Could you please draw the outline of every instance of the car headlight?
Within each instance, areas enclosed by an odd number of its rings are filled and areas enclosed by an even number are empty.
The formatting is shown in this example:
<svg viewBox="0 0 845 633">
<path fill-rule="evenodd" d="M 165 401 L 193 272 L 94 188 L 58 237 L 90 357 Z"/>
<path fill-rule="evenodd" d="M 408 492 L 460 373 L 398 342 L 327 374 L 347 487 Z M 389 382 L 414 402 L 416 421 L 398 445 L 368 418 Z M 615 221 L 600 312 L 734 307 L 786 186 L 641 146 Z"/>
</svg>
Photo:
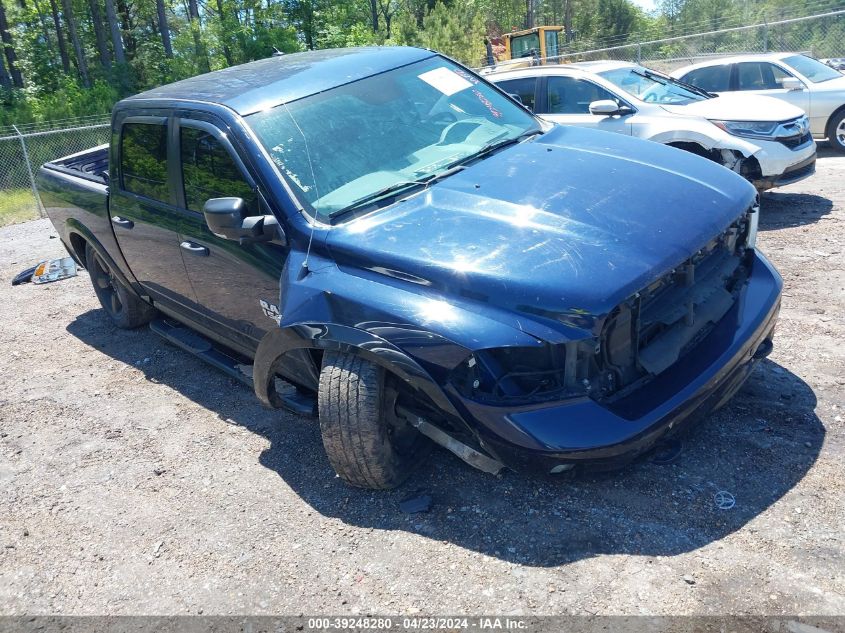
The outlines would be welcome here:
<svg viewBox="0 0 845 633">
<path fill-rule="evenodd" d="M 712 120 L 711 122 L 718 127 L 729 134 L 741 137 L 770 140 L 774 140 L 774 133 L 779 125 L 777 122 L 735 121 L 728 121 Z"/>
<path fill-rule="evenodd" d="M 596 372 L 597 341 L 591 339 L 563 344 L 541 344 L 535 347 L 513 347 L 491 348 L 475 351 L 453 370 L 450 381 L 457 391 L 466 397 L 490 405 L 523 404 L 585 396 L 590 393 L 592 386 L 591 380 Z"/>
</svg>

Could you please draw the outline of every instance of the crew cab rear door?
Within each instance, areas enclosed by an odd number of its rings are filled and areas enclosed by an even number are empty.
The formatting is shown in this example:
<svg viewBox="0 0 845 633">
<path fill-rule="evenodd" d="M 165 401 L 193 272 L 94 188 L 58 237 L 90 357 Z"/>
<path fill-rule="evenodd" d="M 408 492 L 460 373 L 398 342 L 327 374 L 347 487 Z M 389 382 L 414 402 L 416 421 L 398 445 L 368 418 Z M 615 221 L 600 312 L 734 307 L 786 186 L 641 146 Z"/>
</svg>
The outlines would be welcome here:
<svg viewBox="0 0 845 633">
<path fill-rule="evenodd" d="M 156 303 L 183 313 L 195 301 L 183 262 L 178 237 L 180 223 L 185 219 L 185 212 L 178 207 L 173 184 L 173 156 L 168 156 L 169 119 L 166 112 L 143 111 L 143 113 L 127 112 L 125 116 L 118 116 L 112 148 L 109 194 L 109 213 L 118 245 L 134 276 Z"/>
<path fill-rule="evenodd" d="M 237 348 L 255 349 L 263 335 L 277 325 L 280 279 L 288 252 L 286 245 L 277 240 L 272 242 L 239 242 L 218 237 L 209 230 L 201 210 L 208 198 L 237 197 L 245 200 L 249 215 L 272 215 L 272 209 L 253 176 L 235 137 L 223 122 L 208 114 L 184 112 L 176 119 L 177 130 L 173 141 L 178 143 L 179 165 L 179 204 L 187 220 L 180 225 L 179 241 L 189 278 L 197 298 L 198 309 L 207 327 L 222 335 Z"/>
</svg>

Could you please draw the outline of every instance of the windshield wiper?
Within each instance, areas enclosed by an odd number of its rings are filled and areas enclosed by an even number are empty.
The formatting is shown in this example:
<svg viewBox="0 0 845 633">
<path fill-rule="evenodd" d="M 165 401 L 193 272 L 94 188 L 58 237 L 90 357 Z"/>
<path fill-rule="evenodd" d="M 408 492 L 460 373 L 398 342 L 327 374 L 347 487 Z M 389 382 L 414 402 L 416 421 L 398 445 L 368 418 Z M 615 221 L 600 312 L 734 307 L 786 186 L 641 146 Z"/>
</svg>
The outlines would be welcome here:
<svg viewBox="0 0 845 633">
<path fill-rule="evenodd" d="M 679 80 L 675 78 L 669 77 L 668 78 L 671 82 L 692 92 L 698 94 L 707 98 L 713 98 L 717 96 L 696 86 Z"/>
<path fill-rule="evenodd" d="M 422 178 L 414 180 L 399 181 L 360 198 L 354 201 L 345 207 L 329 214 L 329 218 L 333 219 L 347 213 L 374 203 L 385 197 L 398 194 L 419 186 L 428 186 L 433 183 L 456 173 L 464 169 L 465 165 L 454 165 L 449 168 L 436 174 Z"/>
<path fill-rule="evenodd" d="M 499 149 L 522 141 L 534 135 L 542 133 L 541 129 L 526 132 L 516 137 L 495 141 L 482 146 L 478 151 L 452 163 L 443 171 L 433 175 L 414 180 L 399 181 L 360 198 L 340 209 L 329 214 L 329 218 L 333 220 L 348 213 L 379 201 L 380 199 L 393 196 L 419 186 L 428 186 L 464 169 L 467 163 L 484 157 Z"/>
<path fill-rule="evenodd" d="M 516 144 L 532 136 L 543 133 L 541 129 L 526 132 L 516 137 L 508 138 L 491 142 L 483 146 L 476 152 L 458 161 L 455 165 L 463 165 L 467 163 L 484 157 L 492 153 L 497 150 L 510 145 Z"/>
<path fill-rule="evenodd" d="M 652 80 L 665 86 L 668 83 L 677 85 L 693 93 L 706 98 L 713 98 L 714 95 L 695 86 L 681 81 L 671 77 L 658 74 L 648 70 L 641 72 L 635 70 L 630 71 L 639 76 Z"/>
</svg>

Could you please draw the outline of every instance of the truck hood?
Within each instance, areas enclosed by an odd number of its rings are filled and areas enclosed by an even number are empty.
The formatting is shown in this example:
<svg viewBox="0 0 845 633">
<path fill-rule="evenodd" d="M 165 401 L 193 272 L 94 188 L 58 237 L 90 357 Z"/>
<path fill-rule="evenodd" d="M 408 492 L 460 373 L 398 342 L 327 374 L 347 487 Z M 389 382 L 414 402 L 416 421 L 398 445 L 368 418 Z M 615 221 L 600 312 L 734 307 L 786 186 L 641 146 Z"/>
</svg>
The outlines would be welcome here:
<svg viewBox="0 0 845 633">
<path fill-rule="evenodd" d="M 736 121 L 764 121 L 778 122 L 796 118 L 802 116 L 805 112 L 796 106 L 781 100 L 770 97 L 737 93 L 725 93 L 713 98 L 681 105 L 663 105 L 663 109 L 674 114 L 702 117 L 708 119 Z"/>
<path fill-rule="evenodd" d="M 600 316 L 686 259 L 734 221 L 755 202 L 755 189 L 738 175 L 706 159 L 656 143 L 582 128 L 555 126 L 551 131 L 491 156 L 405 200 L 330 230 L 326 243 L 337 264 L 347 270 L 364 269 L 436 290 L 445 300 L 476 301 L 550 321 L 584 327 L 584 315 Z"/>
</svg>

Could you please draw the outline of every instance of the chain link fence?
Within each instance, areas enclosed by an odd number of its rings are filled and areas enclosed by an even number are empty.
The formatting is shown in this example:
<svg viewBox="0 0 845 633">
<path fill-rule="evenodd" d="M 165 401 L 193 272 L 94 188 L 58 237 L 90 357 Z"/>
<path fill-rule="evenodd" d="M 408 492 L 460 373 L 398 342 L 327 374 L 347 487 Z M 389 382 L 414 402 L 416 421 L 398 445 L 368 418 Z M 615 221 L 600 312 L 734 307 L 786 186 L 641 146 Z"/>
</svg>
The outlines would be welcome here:
<svg viewBox="0 0 845 633">
<path fill-rule="evenodd" d="M 652 40 L 600 48 L 586 48 L 578 43 L 571 44 L 561 49 L 555 59 L 565 63 L 588 61 L 609 60 L 636 62 L 667 73 L 686 65 L 714 57 L 748 53 L 779 52 L 802 52 L 817 58 L 845 57 L 845 9 L 816 15 L 724 29 L 703 33 Z M 514 66 L 524 65 L 524 60 L 514 60 Z M 506 68 L 508 63 L 504 62 L 498 68 Z"/>
<path fill-rule="evenodd" d="M 45 216 L 38 197 L 34 177 L 38 169 L 43 163 L 108 142 L 110 126 L 108 114 L 37 124 L 23 124 L 16 126 L 0 127 L 0 224 Z"/>
<path fill-rule="evenodd" d="M 569 62 L 608 59 L 638 62 L 660 71 L 669 72 L 686 65 L 714 57 L 747 53 L 780 52 L 803 52 L 817 58 L 842 57 L 845 53 L 845 9 L 821 15 L 725 29 L 706 33 L 655 40 L 601 49 L 564 52 L 564 58 Z"/>
</svg>

